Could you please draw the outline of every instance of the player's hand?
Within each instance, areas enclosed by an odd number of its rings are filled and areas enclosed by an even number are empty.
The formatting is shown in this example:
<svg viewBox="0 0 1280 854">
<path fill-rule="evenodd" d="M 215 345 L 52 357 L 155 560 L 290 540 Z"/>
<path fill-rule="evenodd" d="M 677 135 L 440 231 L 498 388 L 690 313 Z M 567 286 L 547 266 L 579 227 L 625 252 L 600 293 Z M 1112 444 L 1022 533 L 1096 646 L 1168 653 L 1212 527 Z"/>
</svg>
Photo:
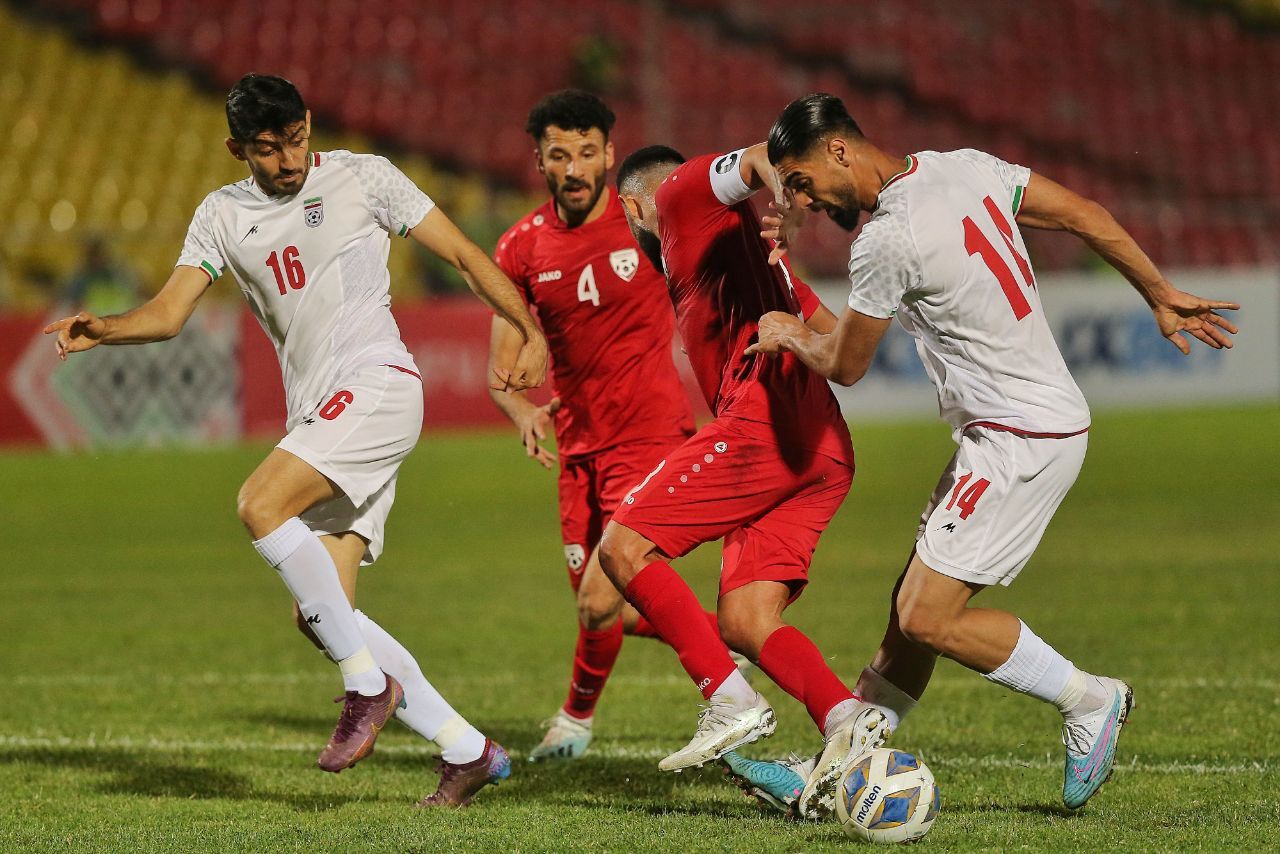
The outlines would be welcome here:
<svg viewBox="0 0 1280 854">
<path fill-rule="evenodd" d="M 548 428 L 552 421 L 552 416 L 560 409 L 561 401 L 559 397 L 555 397 L 546 405 L 537 407 L 529 406 L 515 421 L 526 451 L 527 456 L 540 464 L 546 469 L 552 469 L 558 458 L 540 444 L 548 436 Z"/>
<path fill-rule="evenodd" d="M 1240 305 L 1232 302 L 1208 300 L 1176 289 L 1170 285 L 1154 297 L 1153 313 L 1161 334 L 1177 347 L 1184 355 L 1190 355 L 1190 346 L 1185 334 L 1193 336 L 1214 349 L 1233 348 L 1233 342 L 1230 335 L 1238 334 L 1238 327 L 1218 314 L 1216 310 L 1238 310 Z"/>
<path fill-rule="evenodd" d="M 746 355 L 764 354 L 773 355 L 789 350 L 788 343 L 793 335 L 803 332 L 806 328 L 798 318 L 787 313 L 774 311 L 766 314 L 759 320 L 758 341 L 744 350 Z"/>
<path fill-rule="evenodd" d="M 64 318 L 48 325 L 43 330 L 44 334 L 58 333 L 55 344 L 59 358 L 65 362 L 69 353 L 85 351 L 97 345 L 105 331 L 105 323 L 100 317 L 88 312 L 81 312 L 74 316 Z"/>
<path fill-rule="evenodd" d="M 780 206 L 776 200 L 769 203 L 770 212 L 765 214 L 761 220 L 764 227 L 760 234 L 763 238 L 773 241 L 774 245 L 768 258 L 768 264 L 777 265 L 790 249 L 796 236 L 804 223 L 806 214 L 805 209 L 793 203 L 793 192 L 789 189 L 784 189 L 784 204 Z"/>
<path fill-rule="evenodd" d="M 533 329 L 519 350 L 513 367 L 494 366 L 491 388 L 506 392 L 521 391 L 540 386 L 545 380 L 549 357 L 547 343 L 540 330 Z"/>
</svg>

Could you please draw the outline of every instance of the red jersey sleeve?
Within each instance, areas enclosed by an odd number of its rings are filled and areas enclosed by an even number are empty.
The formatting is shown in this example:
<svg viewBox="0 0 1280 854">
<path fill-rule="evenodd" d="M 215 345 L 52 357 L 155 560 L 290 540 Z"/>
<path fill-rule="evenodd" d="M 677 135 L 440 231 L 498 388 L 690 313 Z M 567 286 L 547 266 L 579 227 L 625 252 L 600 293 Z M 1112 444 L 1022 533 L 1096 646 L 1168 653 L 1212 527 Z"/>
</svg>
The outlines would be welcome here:
<svg viewBox="0 0 1280 854">
<path fill-rule="evenodd" d="M 523 244 L 519 237 L 523 220 L 511 228 L 500 238 L 493 256 L 494 261 L 497 265 L 515 285 L 526 305 L 531 304 L 531 295 L 522 252 Z"/>
<path fill-rule="evenodd" d="M 785 256 L 780 262 L 781 269 L 787 278 L 798 301 L 801 309 L 803 319 L 807 321 L 823 304 L 808 284 L 798 277 L 794 272 Z"/>
<path fill-rule="evenodd" d="M 719 215 L 732 205 L 748 197 L 751 192 L 742 181 L 737 167 L 740 156 L 739 151 L 726 154 L 712 154 L 696 157 L 678 166 L 664 181 L 655 195 L 660 215 L 685 219 L 702 219 Z M 725 178 L 735 179 L 745 192 L 739 199 L 727 194 L 720 184 L 729 183 Z M 718 168 L 727 170 L 719 173 Z"/>
</svg>

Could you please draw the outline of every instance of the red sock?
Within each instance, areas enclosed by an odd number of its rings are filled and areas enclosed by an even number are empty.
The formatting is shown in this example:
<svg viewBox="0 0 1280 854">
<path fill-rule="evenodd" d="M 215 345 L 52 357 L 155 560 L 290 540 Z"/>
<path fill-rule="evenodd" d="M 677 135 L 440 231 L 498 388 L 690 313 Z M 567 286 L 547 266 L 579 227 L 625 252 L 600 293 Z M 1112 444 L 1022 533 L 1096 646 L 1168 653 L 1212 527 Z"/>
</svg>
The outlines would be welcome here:
<svg viewBox="0 0 1280 854">
<path fill-rule="evenodd" d="M 758 665 L 778 686 L 804 704 L 819 729 L 823 728 L 828 713 L 839 703 L 854 697 L 853 693 L 828 667 L 820 651 L 802 632 L 791 626 L 783 626 L 771 633 L 761 648 Z"/>
<path fill-rule="evenodd" d="M 630 634 L 634 636 L 661 639 L 653 625 L 641 614 Z M 713 631 L 719 636 L 717 615 L 712 611 L 705 611 L 704 613 Z"/>
<path fill-rule="evenodd" d="M 696 597 L 685 581 L 665 562 L 656 561 L 643 568 L 626 587 L 624 596 L 652 626 L 660 637 L 675 649 L 685 670 L 707 699 L 735 669 L 727 648 L 707 619 Z"/>
<path fill-rule="evenodd" d="M 618 656 L 623 638 L 622 621 L 617 619 L 611 627 L 597 631 L 592 631 L 580 626 L 569 693 L 563 708 L 565 713 L 575 718 L 584 719 L 591 717 L 598 702 L 600 695 Z"/>
</svg>

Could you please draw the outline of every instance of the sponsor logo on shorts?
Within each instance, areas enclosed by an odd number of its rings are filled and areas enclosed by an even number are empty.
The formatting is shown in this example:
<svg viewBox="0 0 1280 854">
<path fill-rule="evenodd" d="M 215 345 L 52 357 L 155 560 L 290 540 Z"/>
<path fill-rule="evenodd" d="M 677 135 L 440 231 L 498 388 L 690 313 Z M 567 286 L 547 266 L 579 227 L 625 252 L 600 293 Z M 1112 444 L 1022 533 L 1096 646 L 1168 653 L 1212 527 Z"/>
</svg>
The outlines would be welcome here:
<svg viewBox="0 0 1280 854">
<path fill-rule="evenodd" d="M 708 677 L 699 682 L 697 686 L 698 689 L 701 690 L 708 686 L 712 680 Z"/>
<path fill-rule="evenodd" d="M 628 492 L 624 500 L 624 504 L 632 505 L 635 501 L 635 494 L 646 486 L 652 478 L 660 472 L 665 466 L 666 461 L 665 459 L 660 462 L 656 468 L 645 477 L 643 481 Z"/>
<path fill-rule="evenodd" d="M 956 529 L 956 525 L 953 521 L 944 525 L 940 526 L 939 530 L 945 530 L 949 532 L 954 532 Z"/>
<path fill-rule="evenodd" d="M 537 277 L 537 282 L 542 283 L 552 281 L 559 281 L 562 277 L 562 271 L 558 270 L 540 272 Z"/>
<path fill-rule="evenodd" d="M 586 552 L 583 546 L 579 544 L 569 544 L 564 547 L 565 558 L 568 569 L 575 573 L 581 572 L 585 564 L 586 558 Z"/>
<path fill-rule="evenodd" d="M 306 623 L 313 625 L 321 623 L 321 616 L 318 614 L 314 614 L 306 617 Z"/>
</svg>

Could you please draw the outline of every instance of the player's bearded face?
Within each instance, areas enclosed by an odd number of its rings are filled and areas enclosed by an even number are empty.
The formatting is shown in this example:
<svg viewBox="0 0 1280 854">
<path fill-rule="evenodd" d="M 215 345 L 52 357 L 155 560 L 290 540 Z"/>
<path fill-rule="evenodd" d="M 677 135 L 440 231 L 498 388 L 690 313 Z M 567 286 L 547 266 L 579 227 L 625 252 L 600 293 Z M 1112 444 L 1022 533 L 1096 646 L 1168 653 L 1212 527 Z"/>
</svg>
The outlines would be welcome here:
<svg viewBox="0 0 1280 854">
<path fill-rule="evenodd" d="M 307 120 L 287 126 L 280 132 L 261 132 L 251 140 L 239 145 L 242 158 L 246 161 L 255 180 L 263 190 L 271 194 L 288 195 L 298 192 L 304 184 L 310 168 L 309 145 L 309 112 Z"/>
<path fill-rule="evenodd" d="M 580 220 L 594 209 L 606 186 L 605 174 L 613 161 L 612 147 L 599 129 L 592 128 L 587 131 L 566 130 L 553 125 L 547 128 L 538 148 L 539 165 L 547 181 L 548 187 L 563 215 L 571 221 Z"/>
<path fill-rule="evenodd" d="M 854 188 L 844 171 L 834 168 L 823 154 L 798 160 L 785 159 L 777 166 L 785 184 L 795 192 L 797 203 L 813 212 L 824 212 L 834 221 L 842 227 L 850 230 L 856 227 L 862 208 Z"/>
</svg>

